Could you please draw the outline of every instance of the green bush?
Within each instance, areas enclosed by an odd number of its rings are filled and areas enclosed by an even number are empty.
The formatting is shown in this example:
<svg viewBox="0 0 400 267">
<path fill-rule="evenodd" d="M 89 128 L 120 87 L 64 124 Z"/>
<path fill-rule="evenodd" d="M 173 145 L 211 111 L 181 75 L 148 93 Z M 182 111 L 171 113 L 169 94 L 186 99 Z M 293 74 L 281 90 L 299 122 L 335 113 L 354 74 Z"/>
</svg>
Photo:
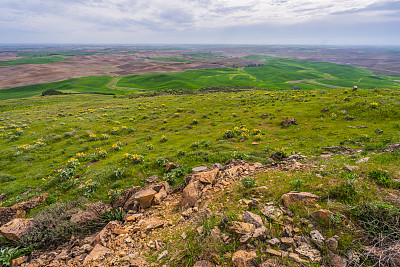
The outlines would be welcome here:
<svg viewBox="0 0 400 267">
<path fill-rule="evenodd" d="M 293 179 L 290 183 L 290 184 L 293 188 L 293 190 L 298 191 L 304 184 L 304 180 L 302 179 Z"/>
<path fill-rule="evenodd" d="M 375 180 L 377 184 L 386 187 L 399 187 L 400 183 L 393 181 L 388 173 L 384 171 L 376 170 L 378 171 L 370 171 L 368 174 L 371 179 Z"/>
</svg>

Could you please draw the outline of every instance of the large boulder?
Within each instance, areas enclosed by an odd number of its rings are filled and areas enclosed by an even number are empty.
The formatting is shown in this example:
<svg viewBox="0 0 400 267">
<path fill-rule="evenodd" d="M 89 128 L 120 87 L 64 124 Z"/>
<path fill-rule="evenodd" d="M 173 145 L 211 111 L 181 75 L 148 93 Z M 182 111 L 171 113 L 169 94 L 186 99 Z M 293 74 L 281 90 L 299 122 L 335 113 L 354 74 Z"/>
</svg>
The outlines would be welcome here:
<svg viewBox="0 0 400 267">
<path fill-rule="evenodd" d="M 310 204 L 315 202 L 319 200 L 319 197 L 316 195 L 308 192 L 304 192 L 292 191 L 283 195 L 282 195 L 281 199 L 282 199 L 285 206 L 288 207 L 289 207 L 295 204 Z"/>
<path fill-rule="evenodd" d="M 24 219 L 18 218 L 11 221 L 0 227 L 0 234 L 4 236 L 6 238 L 12 241 L 17 241 L 27 234 L 28 234 L 30 230 L 34 227 L 34 224 L 33 219 Z"/>
<path fill-rule="evenodd" d="M 150 207 L 154 198 L 154 197 L 157 193 L 156 191 L 150 188 L 142 190 L 134 194 L 133 199 L 138 202 L 141 208 L 145 209 Z"/>
<path fill-rule="evenodd" d="M 199 181 L 192 181 L 185 187 L 182 193 L 182 197 L 180 203 L 181 207 L 186 208 L 194 207 L 198 199 L 200 199 L 202 192 L 202 188 L 205 186 Z"/>
</svg>

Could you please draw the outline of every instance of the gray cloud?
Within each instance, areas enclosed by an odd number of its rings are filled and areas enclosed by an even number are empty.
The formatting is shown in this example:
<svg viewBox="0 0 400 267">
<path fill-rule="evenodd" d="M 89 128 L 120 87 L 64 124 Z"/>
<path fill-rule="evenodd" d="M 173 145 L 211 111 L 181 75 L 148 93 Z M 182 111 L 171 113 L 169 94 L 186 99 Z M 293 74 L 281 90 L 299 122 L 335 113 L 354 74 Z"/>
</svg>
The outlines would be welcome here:
<svg viewBox="0 0 400 267">
<path fill-rule="evenodd" d="M 314 25 L 329 25 L 334 28 L 340 28 L 347 23 L 349 28 L 365 27 L 366 25 L 380 27 L 391 25 L 399 25 L 399 15 L 400 5 L 399 1 L 383 0 L 266 0 L 168 0 L 47 0 L 3 0 L 0 9 L 0 21 L 3 34 L 0 38 L 0 42 L 9 42 L 25 40 L 29 42 L 32 35 L 37 36 L 37 41 L 50 42 L 53 37 L 53 42 L 63 42 L 67 41 L 82 42 L 111 42 L 106 39 L 112 37 L 114 42 L 122 42 L 144 40 L 141 42 L 198 42 L 198 38 L 210 41 L 218 40 L 228 32 L 232 35 L 221 40 L 243 41 L 243 36 L 249 36 L 255 33 L 259 40 L 265 42 L 269 40 L 259 35 L 260 31 L 267 32 L 274 32 L 278 39 L 279 33 L 271 29 L 280 29 L 283 41 L 291 37 L 282 35 L 293 31 L 313 33 L 307 30 L 312 28 L 315 33 L 325 35 L 323 27 L 314 27 Z M 247 39 L 253 43 L 257 38 Z M 340 36 L 341 32 L 335 31 L 336 36 Z"/>
</svg>

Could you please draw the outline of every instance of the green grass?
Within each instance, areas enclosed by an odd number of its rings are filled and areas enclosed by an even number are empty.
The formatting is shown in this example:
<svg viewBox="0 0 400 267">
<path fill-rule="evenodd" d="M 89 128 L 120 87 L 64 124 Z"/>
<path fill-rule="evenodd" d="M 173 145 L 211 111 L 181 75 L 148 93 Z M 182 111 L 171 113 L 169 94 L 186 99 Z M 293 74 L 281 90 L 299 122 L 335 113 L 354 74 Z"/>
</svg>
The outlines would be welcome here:
<svg viewBox="0 0 400 267">
<path fill-rule="evenodd" d="M 6 61 L 0 61 L 0 66 L 13 66 L 27 64 L 48 64 L 65 61 L 69 61 L 68 60 L 59 56 L 46 56 L 44 57 L 28 57 L 14 60 Z"/>
<path fill-rule="evenodd" d="M 125 76 L 118 82 L 117 86 L 145 89 L 198 89 L 203 87 L 212 85 L 217 86 L 252 86 L 276 90 L 277 89 L 290 89 L 295 86 L 305 89 L 322 89 L 337 86 L 351 88 L 356 84 L 361 88 L 372 89 L 378 87 L 382 88 L 399 89 L 399 85 L 390 78 L 386 76 L 376 76 L 371 74 L 371 72 L 357 67 L 327 63 L 289 60 L 285 59 L 276 59 L 274 60 L 265 62 L 265 66 L 253 67 L 248 67 L 240 69 L 232 68 L 193 70 L 178 73 L 152 74 Z M 249 59 L 259 58 L 261 56 L 249 56 Z M 291 81 L 300 81 L 297 83 L 286 83 Z"/>
<path fill-rule="evenodd" d="M 26 191 L 28 187 L 39 188 L 50 193 L 50 202 L 62 199 L 72 199 L 85 193 L 85 189 L 77 188 L 91 178 L 94 184 L 87 196 L 93 199 L 107 200 L 107 191 L 113 189 L 122 189 L 135 185 L 144 185 L 144 179 L 154 174 L 163 175 L 163 168 L 156 163 L 157 158 L 163 157 L 190 168 L 203 164 L 224 163 L 237 155 L 246 160 L 268 162 L 270 151 L 283 148 L 287 155 L 294 151 L 309 155 L 317 155 L 321 152 L 320 147 L 344 144 L 355 149 L 364 149 L 351 140 L 361 140 L 366 146 L 382 142 L 399 142 L 399 108 L 395 101 L 400 101 L 399 92 L 394 90 L 361 90 L 349 93 L 334 89 L 327 91 L 280 91 L 276 92 L 254 91 L 231 93 L 211 93 L 188 95 L 165 95 L 132 99 L 122 96 L 86 95 L 64 95 L 2 101 L 0 120 L 0 154 L 1 192 L 9 196 L 4 205 L 10 205 L 20 200 L 17 196 Z M 243 142 L 223 138 L 225 131 L 244 124 L 250 132 Z M 58 170 L 66 166 L 69 159 L 78 157 L 76 153 L 83 153 L 73 174 L 76 178 L 60 179 Z M 395 158 L 379 157 L 379 150 L 367 150 L 377 159 L 373 161 L 378 167 L 385 166 L 394 167 Z M 145 162 L 137 164 L 125 159 L 124 153 L 143 155 Z M 286 118 L 296 118 L 300 125 L 282 128 L 279 123 Z M 78 79 L 81 90 L 91 91 L 94 78 L 87 80 L 87 88 L 83 79 Z M 101 148 L 107 152 L 106 157 L 101 158 L 96 151 Z M 99 87 L 107 83 L 108 77 L 100 77 Z M 357 120 L 347 121 L 343 117 L 353 115 Z M 366 125 L 364 129 L 348 128 L 356 125 Z M 111 147 L 119 142 L 121 149 L 117 151 Z M 261 134 L 253 136 L 253 129 L 259 129 Z M 114 175 L 117 169 L 123 170 L 123 175 Z M 379 135 L 373 133 L 378 128 L 384 132 Z M 329 108 L 329 113 L 321 113 L 322 108 Z M 43 145 L 36 145 L 41 138 Z M 166 136 L 166 141 L 162 143 L 162 136 Z M 270 114 L 266 119 L 261 114 Z M 251 145 L 256 140 L 260 145 Z M 376 107 L 369 103 L 380 103 Z M 103 140 L 103 133 L 109 137 Z"/>
<path fill-rule="evenodd" d="M 106 86 L 113 78 L 109 76 L 89 76 L 91 77 L 75 78 L 57 82 L 31 85 L 0 90 L 0 100 L 23 98 L 41 95 L 42 92 L 47 90 L 52 89 L 65 92 L 74 93 L 88 93 L 92 92 L 101 93 L 110 93 L 121 94 L 122 92 L 117 90 L 113 90 L 106 87 Z"/>
<path fill-rule="evenodd" d="M 251 86 L 273 90 L 299 88 L 309 90 L 340 87 L 351 88 L 355 85 L 365 89 L 381 88 L 400 89 L 399 83 L 386 76 L 374 76 L 371 72 L 357 67 L 327 63 L 289 60 L 278 58 L 271 61 L 267 61 L 264 66 L 240 68 L 201 69 L 175 73 L 159 73 L 125 76 L 116 81 L 115 89 L 108 88 L 107 85 L 113 78 L 105 76 L 77 78 L 51 83 L 32 85 L 0 90 L 0 100 L 29 97 L 39 95 L 45 90 L 52 89 L 67 92 L 91 92 L 125 94 L 135 92 L 139 89 L 146 90 L 183 89 L 194 90 L 209 86 Z M 31 60 L 43 60 L 48 58 L 35 57 Z M 156 58 L 162 60 L 176 60 L 173 58 Z M 265 56 L 248 56 L 256 58 Z M 295 83 L 287 83 L 290 81 L 298 81 Z"/>
</svg>

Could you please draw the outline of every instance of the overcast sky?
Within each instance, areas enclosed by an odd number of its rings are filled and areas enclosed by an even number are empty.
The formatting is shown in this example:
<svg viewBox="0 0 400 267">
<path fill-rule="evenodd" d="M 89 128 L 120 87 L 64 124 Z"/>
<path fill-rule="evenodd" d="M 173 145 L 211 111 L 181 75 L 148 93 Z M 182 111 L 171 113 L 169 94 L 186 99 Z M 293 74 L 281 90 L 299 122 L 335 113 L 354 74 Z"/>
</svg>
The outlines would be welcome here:
<svg viewBox="0 0 400 267">
<path fill-rule="evenodd" d="M 85 43 L 128 44 L 261 44 L 273 44 L 366 45 L 400 45 L 400 1 L 386 0 L 0 0 L 0 43 Z"/>
</svg>

